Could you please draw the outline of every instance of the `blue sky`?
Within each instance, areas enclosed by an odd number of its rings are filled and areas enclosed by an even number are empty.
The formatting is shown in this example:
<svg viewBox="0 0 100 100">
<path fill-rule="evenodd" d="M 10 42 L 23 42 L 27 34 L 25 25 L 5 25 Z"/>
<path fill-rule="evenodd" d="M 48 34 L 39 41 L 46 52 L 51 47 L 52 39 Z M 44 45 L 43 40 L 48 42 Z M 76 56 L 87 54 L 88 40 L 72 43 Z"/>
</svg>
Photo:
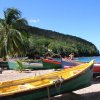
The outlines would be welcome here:
<svg viewBox="0 0 100 100">
<path fill-rule="evenodd" d="M 0 18 L 3 18 L 3 12 L 6 8 L 13 7 L 19 9 L 22 13 L 22 17 L 26 18 L 28 21 L 30 25 L 41 28 L 55 31 L 66 34 L 69 34 L 75 36 L 80 37 L 89 41 L 96 45 L 96 46 L 100 51 L 100 0 L 0 0 Z"/>
</svg>

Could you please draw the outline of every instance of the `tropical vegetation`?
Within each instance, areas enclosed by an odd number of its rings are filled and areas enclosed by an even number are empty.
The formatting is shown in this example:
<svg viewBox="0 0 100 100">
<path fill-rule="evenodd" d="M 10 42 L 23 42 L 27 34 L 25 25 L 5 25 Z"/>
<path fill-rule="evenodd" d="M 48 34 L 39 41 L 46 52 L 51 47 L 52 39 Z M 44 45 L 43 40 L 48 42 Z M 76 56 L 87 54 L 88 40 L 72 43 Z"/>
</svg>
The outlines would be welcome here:
<svg viewBox="0 0 100 100">
<path fill-rule="evenodd" d="M 49 30 L 42 29 L 31 26 L 24 26 L 21 30 L 27 31 L 26 32 L 31 35 L 29 35 L 29 45 L 28 54 L 30 58 L 30 56 L 33 57 L 38 55 L 41 56 L 46 55 L 50 55 L 55 56 L 53 55 L 59 54 L 63 56 L 68 56 L 71 52 L 75 53 L 75 56 L 97 56 L 99 55 L 99 51 L 94 44 L 84 39 L 74 36 L 68 35 L 67 33 L 67 35 L 57 32 Z"/>
<path fill-rule="evenodd" d="M 18 10 L 14 8 L 9 8 L 5 10 L 4 13 L 4 18 L 1 18 L 0 21 L 0 53 L 1 57 L 3 57 L 5 61 L 7 59 L 7 55 L 8 56 L 16 54 L 22 54 L 25 49 L 23 39 L 24 34 L 20 33 L 22 32 L 16 29 L 18 28 L 15 27 L 19 27 L 23 25 L 27 25 L 28 24 L 26 20 L 23 18 L 21 18 L 21 12 Z"/>
<path fill-rule="evenodd" d="M 99 55 L 99 51 L 94 44 L 88 41 L 78 37 L 69 35 L 66 35 L 62 33 L 57 32 L 50 30 L 43 29 L 31 26 L 28 25 L 27 21 L 23 18 L 21 18 L 21 12 L 17 9 L 13 8 L 9 8 L 4 11 L 4 18 L 1 18 L 0 21 L 0 56 L 5 58 L 6 60 L 7 56 L 12 56 L 16 54 L 19 55 L 27 56 L 30 58 L 38 58 L 43 57 L 52 56 L 52 57 L 61 55 L 64 56 L 66 55 L 67 57 L 71 52 L 75 53 L 75 56 L 95 56 Z"/>
</svg>

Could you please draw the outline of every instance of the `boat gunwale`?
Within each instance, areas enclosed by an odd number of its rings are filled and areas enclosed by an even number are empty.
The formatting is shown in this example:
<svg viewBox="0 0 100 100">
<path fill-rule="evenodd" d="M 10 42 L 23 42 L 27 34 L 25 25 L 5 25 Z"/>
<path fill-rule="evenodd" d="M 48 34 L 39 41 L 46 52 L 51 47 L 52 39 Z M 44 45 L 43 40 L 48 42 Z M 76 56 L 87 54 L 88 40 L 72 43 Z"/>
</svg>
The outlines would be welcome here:
<svg viewBox="0 0 100 100">
<path fill-rule="evenodd" d="M 45 85 L 41 87 L 37 88 L 34 89 L 34 88 L 21 91 L 20 91 L 6 95 L 0 95 L 0 99 L 2 97 L 6 97 L 4 98 L 9 97 L 14 94 L 15 95 L 22 95 L 19 93 L 25 94 L 30 93 L 36 90 L 38 91 L 38 89 L 43 89 L 49 87 L 53 87 L 55 85 L 53 84 L 49 84 L 47 85 L 45 87 Z M 84 74 L 92 65 L 93 67 L 93 64 L 91 64 L 91 66 L 88 64 L 88 67 L 87 67 L 82 71 L 77 74 L 73 75 L 73 77 L 69 77 L 69 78 L 63 80 L 63 83 L 67 83 L 66 82 L 76 78 L 79 76 Z M 80 65 L 79 64 L 79 66 L 80 66 Z M 65 70 L 66 70 L 66 69 L 65 68 Z"/>
</svg>

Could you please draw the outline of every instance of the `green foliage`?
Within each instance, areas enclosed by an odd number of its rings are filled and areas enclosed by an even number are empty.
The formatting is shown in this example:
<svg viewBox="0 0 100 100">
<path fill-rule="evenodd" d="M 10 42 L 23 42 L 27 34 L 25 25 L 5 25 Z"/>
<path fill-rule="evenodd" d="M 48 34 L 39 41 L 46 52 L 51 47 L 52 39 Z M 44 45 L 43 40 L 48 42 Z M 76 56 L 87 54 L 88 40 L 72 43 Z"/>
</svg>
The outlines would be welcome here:
<svg viewBox="0 0 100 100">
<path fill-rule="evenodd" d="M 27 21 L 23 18 L 21 18 L 21 12 L 17 9 L 13 8 L 9 8 L 5 10 L 4 13 L 4 18 L 2 19 L 0 19 L 0 53 L 1 57 L 3 57 L 5 61 L 7 56 L 7 55 L 11 55 L 9 56 L 16 54 L 21 54 L 25 53 L 25 47 L 23 39 L 24 34 L 22 37 L 22 32 L 17 29 L 17 27 L 24 26 L 22 25 L 27 25 Z"/>
<path fill-rule="evenodd" d="M 37 51 L 39 56 L 43 56 L 43 55 L 47 54 L 49 48 L 52 52 L 52 53 L 66 55 L 67 57 L 70 53 L 74 52 L 75 54 L 75 56 L 94 56 L 99 55 L 99 51 L 95 46 L 94 44 L 88 41 L 75 36 L 67 35 L 57 32 L 53 31 L 47 30 L 42 29 L 30 26 L 26 26 L 23 28 L 21 29 L 24 30 L 28 33 L 30 34 L 29 41 L 29 45 L 28 54 L 30 55 L 34 55 L 34 57 L 37 53 Z"/>
<path fill-rule="evenodd" d="M 67 57 L 70 53 L 74 52 L 75 54 L 75 56 L 94 56 L 99 55 L 99 51 L 98 50 L 95 46 L 95 45 L 88 41 L 74 36 L 61 34 L 61 33 L 50 31 L 36 28 L 32 27 L 31 28 L 32 34 L 30 38 L 29 38 L 32 49 L 33 47 L 32 52 L 36 50 L 39 51 L 40 51 L 42 52 L 38 54 L 40 55 L 47 54 L 48 50 L 46 49 L 49 49 L 53 52 L 51 53 L 66 55 Z M 39 32 L 35 34 L 34 31 Z M 39 50 L 36 49 L 38 48 Z M 47 42 L 47 46 L 46 44 Z M 41 33 L 43 34 L 40 34 Z"/>
<path fill-rule="evenodd" d="M 26 68 L 23 64 L 21 60 L 18 60 L 16 61 L 17 65 L 16 70 L 20 71 L 21 72 Z"/>
<path fill-rule="evenodd" d="M 53 53 L 52 58 L 61 58 L 59 54 L 54 54 Z"/>
</svg>

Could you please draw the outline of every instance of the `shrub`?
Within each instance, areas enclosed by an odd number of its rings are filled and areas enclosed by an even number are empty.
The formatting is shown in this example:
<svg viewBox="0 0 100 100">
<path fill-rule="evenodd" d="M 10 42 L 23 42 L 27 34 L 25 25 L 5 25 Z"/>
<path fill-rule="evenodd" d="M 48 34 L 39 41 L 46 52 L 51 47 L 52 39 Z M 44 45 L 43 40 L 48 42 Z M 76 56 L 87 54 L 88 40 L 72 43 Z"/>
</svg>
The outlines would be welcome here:
<svg viewBox="0 0 100 100">
<path fill-rule="evenodd" d="M 17 65 L 16 70 L 20 71 L 21 72 L 26 68 L 23 64 L 21 60 L 18 60 L 16 61 Z"/>
</svg>

